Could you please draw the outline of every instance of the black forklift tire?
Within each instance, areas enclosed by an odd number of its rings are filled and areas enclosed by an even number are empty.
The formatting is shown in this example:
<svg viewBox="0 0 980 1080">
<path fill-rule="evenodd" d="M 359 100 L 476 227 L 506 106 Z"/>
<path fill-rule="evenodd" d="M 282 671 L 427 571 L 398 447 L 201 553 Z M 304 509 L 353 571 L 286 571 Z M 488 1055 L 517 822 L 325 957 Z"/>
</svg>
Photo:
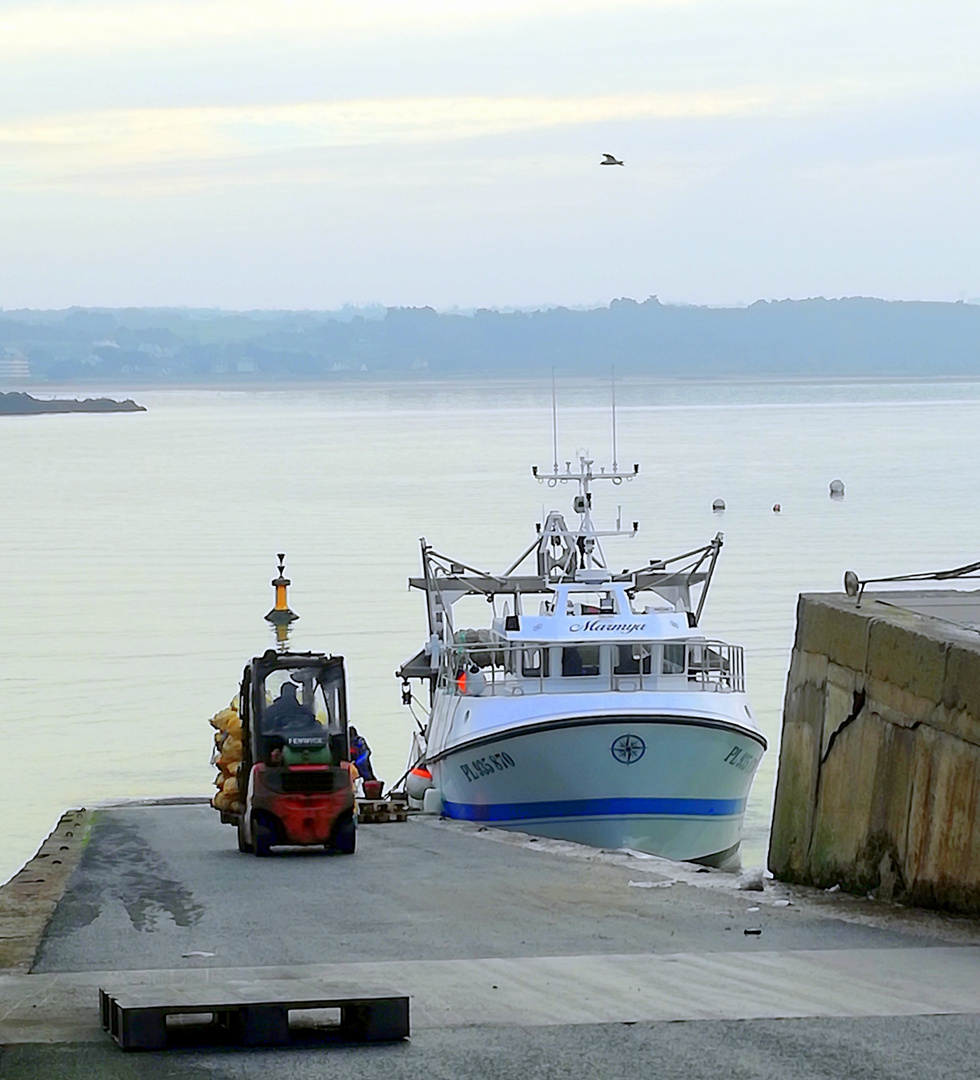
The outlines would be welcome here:
<svg viewBox="0 0 980 1080">
<path fill-rule="evenodd" d="M 253 849 L 255 856 L 266 857 L 271 854 L 271 847 L 276 841 L 275 829 L 267 822 L 258 817 L 253 820 Z"/>
<path fill-rule="evenodd" d="M 332 843 L 327 846 L 341 854 L 354 854 L 356 846 L 356 823 L 352 816 L 344 819 L 338 825 Z"/>
<path fill-rule="evenodd" d="M 242 853 L 252 853 L 252 848 L 245 838 L 243 824 L 243 819 L 240 817 L 237 823 L 238 851 Z"/>
</svg>

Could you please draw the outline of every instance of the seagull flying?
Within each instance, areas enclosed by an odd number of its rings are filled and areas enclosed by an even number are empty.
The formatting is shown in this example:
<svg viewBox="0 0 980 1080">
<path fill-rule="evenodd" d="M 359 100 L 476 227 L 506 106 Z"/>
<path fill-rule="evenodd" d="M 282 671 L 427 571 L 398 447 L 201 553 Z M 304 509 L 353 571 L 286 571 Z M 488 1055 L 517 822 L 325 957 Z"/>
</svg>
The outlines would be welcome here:
<svg viewBox="0 0 980 1080">
<path fill-rule="evenodd" d="M 599 163 L 602 165 L 614 165 L 623 166 L 624 162 L 621 160 L 617 160 L 612 154 L 605 153 L 603 156 L 603 160 Z"/>
</svg>

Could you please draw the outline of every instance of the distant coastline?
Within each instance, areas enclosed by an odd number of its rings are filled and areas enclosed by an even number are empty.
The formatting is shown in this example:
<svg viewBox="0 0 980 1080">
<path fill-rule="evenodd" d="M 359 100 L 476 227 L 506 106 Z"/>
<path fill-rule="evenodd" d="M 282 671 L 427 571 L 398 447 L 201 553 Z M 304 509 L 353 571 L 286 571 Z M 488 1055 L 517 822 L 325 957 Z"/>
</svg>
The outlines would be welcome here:
<svg viewBox="0 0 980 1080">
<path fill-rule="evenodd" d="M 135 412 L 146 411 L 145 407 L 135 403 L 131 398 L 122 401 L 106 398 L 40 400 L 27 393 L 19 392 L 0 393 L 0 415 L 25 415 L 59 413 L 80 413 Z"/>
<path fill-rule="evenodd" d="M 623 297 L 595 309 L 550 308 L 533 311 L 438 312 L 430 308 L 351 308 L 338 311 L 293 311 L 239 312 L 175 309 L 72 309 L 60 311 L 0 311 L 0 379 L 25 390 L 63 385 L 106 388 L 206 384 L 266 386 L 272 383 L 334 383 L 383 379 L 428 380 L 513 377 L 596 376 L 615 368 L 617 377 L 702 378 L 769 377 L 866 378 L 980 376 L 980 303 L 892 301 L 861 297 L 756 302 L 744 308 L 714 308 L 666 304 L 653 297 L 640 302 Z"/>
</svg>

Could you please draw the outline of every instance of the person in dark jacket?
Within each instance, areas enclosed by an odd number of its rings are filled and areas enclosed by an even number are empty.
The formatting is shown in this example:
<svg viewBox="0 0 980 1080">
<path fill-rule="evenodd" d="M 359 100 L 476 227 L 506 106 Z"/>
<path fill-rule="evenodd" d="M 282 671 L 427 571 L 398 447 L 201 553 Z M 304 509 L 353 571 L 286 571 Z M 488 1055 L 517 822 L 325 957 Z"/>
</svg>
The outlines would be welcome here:
<svg viewBox="0 0 980 1080">
<path fill-rule="evenodd" d="M 279 695 L 273 703 L 264 710 L 263 727 L 265 734 L 308 727 L 316 721 L 312 709 L 308 706 L 301 704 L 297 697 L 297 688 L 292 682 L 285 682 L 281 688 Z"/>
<path fill-rule="evenodd" d="M 371 751 L 365 739 L 359 734 L 354 726 L 349 726 L 349 735 L 351 760 L 357 769 L 360 777 L 365 780 L 376 780 L 370 761 Z"/>
</svg>

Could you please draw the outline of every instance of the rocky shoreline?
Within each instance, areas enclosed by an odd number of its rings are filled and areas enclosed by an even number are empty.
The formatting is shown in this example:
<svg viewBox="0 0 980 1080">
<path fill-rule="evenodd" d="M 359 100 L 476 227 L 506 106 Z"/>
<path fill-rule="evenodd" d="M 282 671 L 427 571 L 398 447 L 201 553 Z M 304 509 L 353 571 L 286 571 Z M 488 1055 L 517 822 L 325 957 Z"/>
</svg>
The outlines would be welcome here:
<svg viewBox="0 0 980 1080">
<path fill-rule="evenodd" d="M 0 415 L 25 415 L 59 413 L 81 413 L 136 412 L 146 411 L 145 407 L 140 405 L 129 399 L 120 402 L 110 398 L 78 399 L 63 399 L 41 400 L 23 392 L 0 393 Z"/>
</svg>

